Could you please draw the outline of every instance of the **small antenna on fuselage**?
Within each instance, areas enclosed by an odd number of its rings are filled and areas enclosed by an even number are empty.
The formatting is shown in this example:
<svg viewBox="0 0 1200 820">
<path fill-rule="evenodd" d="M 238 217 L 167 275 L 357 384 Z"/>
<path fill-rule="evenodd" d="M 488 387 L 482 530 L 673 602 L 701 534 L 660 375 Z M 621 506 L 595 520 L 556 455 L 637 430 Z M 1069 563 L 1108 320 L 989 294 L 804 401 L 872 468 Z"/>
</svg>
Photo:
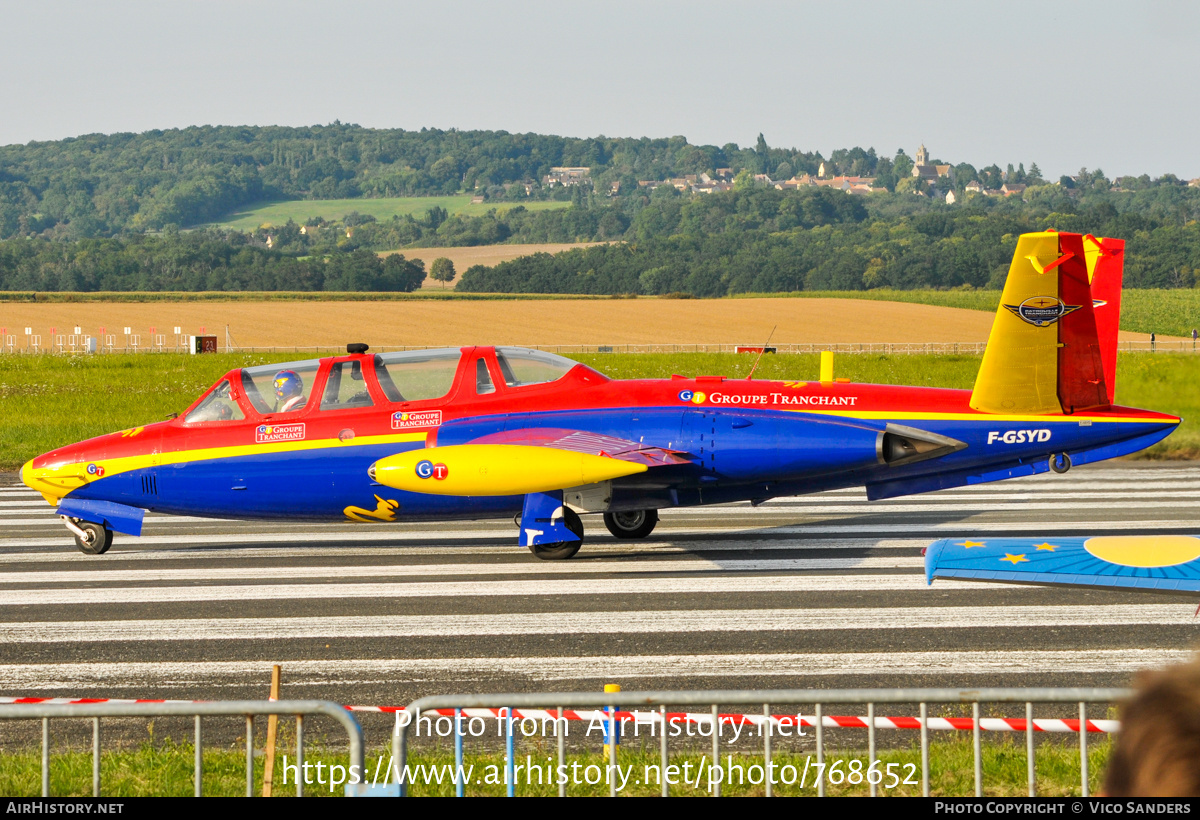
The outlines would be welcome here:
<svg viewBox="0 0 1200 820">
<path fill-rule="evenodd" d="M 752 368 L 746 380 L 751 380 L 758 365 L 763 355 L 766 351 L 770 341 L 777 327 L 777 325 L 773 327 L 773 328 L 766 341 L 760 350 Z"/>
</svg>

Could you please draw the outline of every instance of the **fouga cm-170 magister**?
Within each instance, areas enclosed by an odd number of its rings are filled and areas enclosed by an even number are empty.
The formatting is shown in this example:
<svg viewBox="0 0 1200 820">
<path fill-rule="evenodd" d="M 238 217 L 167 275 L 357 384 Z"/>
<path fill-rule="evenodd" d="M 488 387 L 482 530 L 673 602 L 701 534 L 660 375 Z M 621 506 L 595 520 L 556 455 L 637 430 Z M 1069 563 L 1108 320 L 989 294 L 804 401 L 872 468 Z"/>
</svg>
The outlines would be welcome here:
<svg viewBox="0 0 1200 820">
<path fill-rule="evenodd" d="M 1020 237 L 973 391 L 859 384 L 833 378 L 831 356 L 817 381 L 769 381 L 716 377 L 615 381 L 581 364 L 544 352 L 504 346 L 371 354 L 364 345 L 350 345 L 346 356 L 232 370 L 179 417 L 77 443 L 37 457 L 22 467 L 22 480 L 52 503 L 85 554 L 107 551 L 114 531 L 139 535 L 144 512 L 223 518 L 379 522 L 516 517 L 519 541 L 541 559 L 563 559 L 576 554 L 583 538 L 580 514 L 598 513 L 617 538 L 643 538 L 654 529 L 659 509 L 766 499 L 862 485 L 873 500 L 1040 473 L 1131 453 L 1165 438 L 1180 421 L 1174 416 L 1113 406 L 1123 241 L 1046 231 Z"/>
</svg>

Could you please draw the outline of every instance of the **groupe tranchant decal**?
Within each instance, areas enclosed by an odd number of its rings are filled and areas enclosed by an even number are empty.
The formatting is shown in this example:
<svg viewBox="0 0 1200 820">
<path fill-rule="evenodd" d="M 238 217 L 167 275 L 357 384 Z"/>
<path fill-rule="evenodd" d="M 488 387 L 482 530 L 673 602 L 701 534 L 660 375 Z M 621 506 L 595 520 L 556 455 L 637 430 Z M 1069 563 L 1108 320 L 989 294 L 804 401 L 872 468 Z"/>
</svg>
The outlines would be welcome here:
<svg viewBox="0 0 1200 820">
<path fill-rule="evenodd" d="M 682 390 L 678 397 L 680 401 L 702 404 L 706 402 L 715 405 L 760 406 L 776 406 L 780 405 L 803 406 L 855 406 L 858 396 L 804 395 L 796 395 L 774 392 L 763 394 L 738 394 L 718 393 L 706 394 L 700 391 Z"/>
<path fill-rule="evenodd" d="M 393 413 L 391 417 L 391 429 L 406 429 L 423 427 L 438 426 L 442 425 L 442 410 L 431 410 L 429 411 L 398 411 Z"/>
<path fill-rule="evenodd" d="M 305 439 L 305 423 L 300 423 L 277 425 L 260 425 L 256 428 L 255 443 L 269 443 L 301 440 Z"/>
</svg>

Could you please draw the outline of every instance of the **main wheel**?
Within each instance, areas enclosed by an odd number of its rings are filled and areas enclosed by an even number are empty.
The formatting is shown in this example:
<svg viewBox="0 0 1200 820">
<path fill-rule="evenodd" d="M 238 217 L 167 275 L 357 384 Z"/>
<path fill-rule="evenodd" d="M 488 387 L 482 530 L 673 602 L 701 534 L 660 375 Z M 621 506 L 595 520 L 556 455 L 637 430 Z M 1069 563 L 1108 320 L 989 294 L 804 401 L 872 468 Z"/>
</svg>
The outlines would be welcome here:
<svg viewBox="0 0 1200 820">
<path fill-rule="evenodd" d="M 86 539 L 75 535 L 76 543 L 81 552 L 91 555 L 98 555 L 107 552 L 111 546 L 113 538 L 113 531 L 98 523 L 80 521 L 76 524 L 85 533 Z"/>
<path fill-rule="evenodd" d="M 574 541 L 555 542 L 539 545 L 530 545 L 529 548 L 534 556 L 542 560 L 565 560 L 574 556 L 580 549 L 584 532 L 582 523 L 578 515 L 572 510 L 564 506 L 563 510 L 565 526 L 572 532 L 579 536 L 580 540 Z"/>
<path fill-rule="evenodd" d="M 1068 454 L 1064 452 L 1056 455 L 1051 455 L 1049 459 L 1049 465 L 1050 469 L 1057 473 L 1062 474 L 1067 472 L 1072 467 L 1072 462 Z"/>
<path fill-rule="evenodd" d="M 648 536 L 654 529 L 659 519 L 656 509 L 609 513 L 605 513 L 603 517 L 605 525 L 612 535 L 619 539 L 639 539 Z"/>
</svg>

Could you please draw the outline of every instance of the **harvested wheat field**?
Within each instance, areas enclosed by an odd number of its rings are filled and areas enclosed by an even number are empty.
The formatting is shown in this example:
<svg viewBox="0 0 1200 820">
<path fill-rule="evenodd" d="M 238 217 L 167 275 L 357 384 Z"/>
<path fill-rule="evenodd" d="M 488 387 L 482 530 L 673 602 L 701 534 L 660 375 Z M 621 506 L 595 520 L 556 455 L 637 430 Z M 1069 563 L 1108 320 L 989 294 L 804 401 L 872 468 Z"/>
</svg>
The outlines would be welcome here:
<svg viewBox="0 0 1200 820">
<path fill-rule="evenodd" d="M 563 251 L 607 243 L 593 242 L 576 243 L 465 246 L 430 248 L 413 248 L 394 251 L 382 252 L 379 256 L 386 256 L 395 253 L 401 253 L 407 258 L 424 260 L 427 272 L 433 260 L 441 257 L 450 258 L 459 277 L 468 268 L 475 265 L 482 265 L 488 267 L 523 256 L 540 253 L 556 254 Z M 428 277 L 423 284 L 423 289 L 440 289 L 445 286 Z"/>
<path fill-rule="evenodd" d="M 128 325 L 149 345 L 149 327 L 169 336 L 177 325 L 183 334 L 214 333 L 224 345 L 225 326 L 237 347 L 338 346 L 354 340 L 377 346 L 458 346 L 470 344 L 553 345 L 654 344 L 761 344 L 775 327 L 772 344 L 986 342 L 994 315 L 989 312 L 907 303 L 862 300 L 781 298 L 686 300 L 643 298 L 602 300 L 424 300 L 364 302 L 282 302 L 16 303 L 0 304 L 0 325 L 16 338 L 16 347 L 25 347 L 24 327 L 31 326 L 46 347 L 52 343 L 50 327 L 62 335 L 79 326 L 84 334 L 98 335 L 100 326 L 117 335 Z M 1121 339 L 1148 339 L 1147 335 L 1122 332 Z M 125 346 L 124 336 L 118 335 L 116 345 Z"/>
</svg>

